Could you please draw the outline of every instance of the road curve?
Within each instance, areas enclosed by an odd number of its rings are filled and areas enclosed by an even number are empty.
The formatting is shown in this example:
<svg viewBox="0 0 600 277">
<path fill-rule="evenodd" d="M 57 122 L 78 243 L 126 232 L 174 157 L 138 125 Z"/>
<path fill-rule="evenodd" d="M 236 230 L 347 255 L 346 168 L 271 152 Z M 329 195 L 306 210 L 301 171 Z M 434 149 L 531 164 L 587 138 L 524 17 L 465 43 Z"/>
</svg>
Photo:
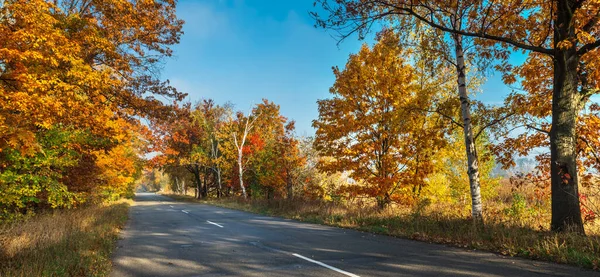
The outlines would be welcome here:
<svg viewBox="0 0 600 277">
<path fill-rule="evenodd" d="M 130 210 L 130 219 L 121 234 L 121 238 L 113 257 L 113 269 L 111 276 L 119 277 L 132 276 L 355 276 L 579 276 L 600 276 L 599 273 L 568 266 L 501 256 L 494 254 L 365 233 L 357 231 L 305 223 L 194 203 L 177 202 L 167 197 L 149 193 L 138 193 L 134 204 Z"/>
</svg>

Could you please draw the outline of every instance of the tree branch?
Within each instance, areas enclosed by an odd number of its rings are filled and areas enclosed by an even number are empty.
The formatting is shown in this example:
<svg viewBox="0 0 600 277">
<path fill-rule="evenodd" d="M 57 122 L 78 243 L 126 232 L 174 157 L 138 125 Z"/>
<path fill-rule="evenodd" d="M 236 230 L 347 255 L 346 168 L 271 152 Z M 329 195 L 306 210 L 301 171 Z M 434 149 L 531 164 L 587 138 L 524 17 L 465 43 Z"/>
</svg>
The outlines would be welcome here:
<svg viewBox="0 0 600 277">
<path fill-rule="evenodd" d="M 476 139 L 481 135 L 484 130 L 496 124 L 500 123 L 510 117 L 514 115 L 514 113 L 510 113 L 498 119 L 495 119 L 491 121 L 480 129 L 474 137 L 474 140 L 478 140 Z"/>
<path fill-rule="evenodd" d="M 526 124 L 525 127 L 544 133 L 548 135 L 550 134 L 550 132 L 539 128 L 529 124 Z"/>
<path fill-rule="evenodd" d="M 594 157 L 596 161 L 596 162 L 600 164 L 600 156 L 598 154 L 591 145 L 588 140 L 583 137 L 580 136 L 579 139 L 581 139 L 590 149 L 590 151 Z"/>
</svg>

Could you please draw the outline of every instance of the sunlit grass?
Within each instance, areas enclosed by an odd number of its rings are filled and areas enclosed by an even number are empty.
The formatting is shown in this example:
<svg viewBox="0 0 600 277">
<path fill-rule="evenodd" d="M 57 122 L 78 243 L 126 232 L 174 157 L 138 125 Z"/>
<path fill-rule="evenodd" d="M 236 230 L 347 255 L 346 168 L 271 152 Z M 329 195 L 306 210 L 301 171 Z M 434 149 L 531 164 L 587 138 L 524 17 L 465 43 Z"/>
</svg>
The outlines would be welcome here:
<svg viewBox="0 0 600 277">
<path fill-rule="evenodd" d="M 119 231 L 124 225 L 127 219 L 127 213 L 131 200 L 122 200 L 115 202 L 72 210 L 58 211 L 51 214 L 39 215 L 24 221 L 7 224 L 0 226 L 0 276 L 106 276 L 111 270 L 110 255 L 114 248 Z"/>
</svg>

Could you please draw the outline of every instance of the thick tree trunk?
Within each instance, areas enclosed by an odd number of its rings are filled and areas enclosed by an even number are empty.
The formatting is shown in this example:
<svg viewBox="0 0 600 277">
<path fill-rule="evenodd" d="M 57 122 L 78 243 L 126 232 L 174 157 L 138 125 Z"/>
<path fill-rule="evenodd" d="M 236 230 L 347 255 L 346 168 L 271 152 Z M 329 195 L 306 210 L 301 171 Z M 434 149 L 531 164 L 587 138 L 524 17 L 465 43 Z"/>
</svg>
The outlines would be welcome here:
<svg viewBox="0 0 600 277">
<path fill-rule="evenodd" d="M 243 168 L 242 159 L 243 155 L 242 152 L 242 148 L 240 148 L 238 152 L 238 161 L 239 181 L 242 192 L 243 197 L 246 198 L 247 198 L 246 190 L 244 185 L 243 182 Z"/>
<path fill-rule="evenodd" d="M 556 53 L 554 59 L 554 82 L 552 106 L 552 127 L 550 132 L 551 154 L 551 171 L 552 211 L 551 230 L 556 231 L 572 231 L 585 233 L 581 216 L 578 189 L 577 155 L 576 148 L 577 137 L 576 126 L 578 110 L 581 98 L 578 92 L 578 83 L 577 68 L 579 60 L 574 46 L 568 49 L 558 49 L 557 44 L 565 39 L 575 37 L 575 29 L 573 25 L 573 16 L 569 9 L 574 5 L 573 1 L 559 1 L 555 24 L 555 42 Z"/>
<path fill-rule="evenodd" d="M 463 122 L 464 135 L 468 167 L 467 173 L 469 178 L 471 196 L 472 218 L 475 222 L 480 222 L 483 220 L 482 211 L 482 202 L 480 190 L 480 186 L 478 162 L 478 156 L 474 139 L 472 127 L 470 107 L 470 100 L 467 92 L 466 83 L 466 67 L 464 59 L 464 53 L 462 43 L 462 37 L 459 35 L 453 35 L 455 44 L 456 66 L 458 78 L 457 80 L 459 96 L 461 105 L 461 111 Z"/>
</svg>

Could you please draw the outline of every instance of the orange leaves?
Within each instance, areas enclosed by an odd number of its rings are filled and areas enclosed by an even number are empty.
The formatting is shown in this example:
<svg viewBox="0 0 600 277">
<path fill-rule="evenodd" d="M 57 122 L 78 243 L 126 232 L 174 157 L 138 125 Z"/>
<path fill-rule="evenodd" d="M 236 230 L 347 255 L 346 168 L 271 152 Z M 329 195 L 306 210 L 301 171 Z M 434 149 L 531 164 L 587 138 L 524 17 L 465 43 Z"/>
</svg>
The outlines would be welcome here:
<svg viewBox="0 0 600 277">
<path fill-rule="evenodd" d="M 25 160 L 29 168 L 20 170 L 18 180 L 25 180 L 24 176 L 35 176 L 37 171 L 49 176 L 46 187 L 38 187 L 40 195 L 54 195 L 47 202 L 65 198 L 73 199 L 71 192 L 125 194 L 131 191 L 132 178 L 139 169 L 136 148 L 143 147 L 135 132 L 144 130 L 137 117 L 164 116 L 169 108 L 149 95 L 157 94 L 178 99 L 182 95 L 166 84 L 154 78 L 156 72 L 147 71 L 162 57 L 170 55 L 169 46 L 178 42 L 182 22 L 175 17 L 175 3 L 171 1 L 120 1 L 108 0 L 84 2 L 66 0 L 52 1 L 37 0 L 27 1 L 6 0 L 0 6 L 0 104 L 0 164 L 8 168 L 19 166 L 14 157 Z M 67 152 L 73 157 L 68 164 L 58 162 L 62 160 L 51 155 L 59 151 Z M 72 133 L 67 138 L 56 136 L 56 132 Z M 134 49 L 144 50 L 136 55 Z M 26 185 L 21 182 L 14 185 Z"/>
<path fill-rule="evenodd" d="M 145 4 L 137 10 L 131 9 L 122 10 L 118 6 L 128 2 L 99 1 L 84 7 L 78 4 L 59 1 L 52 2 L 37 0 L 33 1 L 6 1 L 1 11 L 11 11 L 0 22 L 0 60 L 3 66 L 0 75 L 2 82 L 1 93 L 4 98 L 0 103 L 0 109 L 7 120 L 21 123 L 19 128 L 34 129 L 38 127 L 48 128 L 55 124 L 68 124 L 90 129 L 98 134 L 115 132 L 110 123 L 117 110 L 126 117 L 135 114 L 146 114 L 162 105 L 137 96 L 132 92 L 143 85 L 154 93 L 162 94 L 169 90 L 150 78 L 144 77 L 144 70 L 137 70 L 142 62 L 147 66 L 154 63 L 141 56 L 137 57 L 124 53 L 122 49 L 133 45 L 164 52 L 166 46 L 176 42 L 181 26 L 175 17 L 172 5 L 160 2 L 153 5 Z M 140 20 L 157 21 L 164 23 L 160 26 L 153 23 L 143 30 L 138 28 Z M 126 34 L 132 37 L 116 41 L 112 34 Z M 63 11 L 63 4 L 72 10 Z M 125 17 L 138 21 L 121 20 Z M 120 24 L 111 24 L 114 19 Z M 134 107 L 135 112 L 125 106 Z M 111 113 L 104 117 L 107 110 Z M 0 132 L 0 139 L 5 136 Z M 101 18 L 102 26 L 97 20 Z M 108 19 L 106 12 L 111 14 Z M 96 9 L 93 14 L 90 9 Z"/>
<path fill-rule="evenodd" d="M 249 155 L 253 153 L 255 153 L 262 150 L 265 146 L 265 141 L 260 136 L 258 133 L 253 133 L 248 136 L 248 144 L 244 146 L 242 151 L 244 155 Z"/>
<path fill-rule="evenodd" d="M 347 187 L 355 192 L 380 199 L 386 204 L 393 198 L 405 199 L 399 196 L 391 197 L 393 193 L 405 193 L 401 188 L 413 184 L 418 185 L 428 175 L 428 152 L 438 147 L 442 140 L 434 117 L 429 117 L 429 107 L 435 104 L 432 95 L 442 94 L 444 85 L 439 83 L 418 68 L 413 67 L 405 61 L 406 54 L 399 46 L 398 36 L 390 31 L 382 33 L 377 44 L 370 48 L 364 45 L 358 54 L 351 55 L 344 70 L 333 69 L 337 79 L 331 90 L 333 98 L 318 101 L 319 109 L 319 119 L 312 122 L 316 130 L 315 148 L 323 155 L 331 157 L 318 165 L 327 172 L 349 172 L 351 178 L 361 183 Z"/>
</svg>

